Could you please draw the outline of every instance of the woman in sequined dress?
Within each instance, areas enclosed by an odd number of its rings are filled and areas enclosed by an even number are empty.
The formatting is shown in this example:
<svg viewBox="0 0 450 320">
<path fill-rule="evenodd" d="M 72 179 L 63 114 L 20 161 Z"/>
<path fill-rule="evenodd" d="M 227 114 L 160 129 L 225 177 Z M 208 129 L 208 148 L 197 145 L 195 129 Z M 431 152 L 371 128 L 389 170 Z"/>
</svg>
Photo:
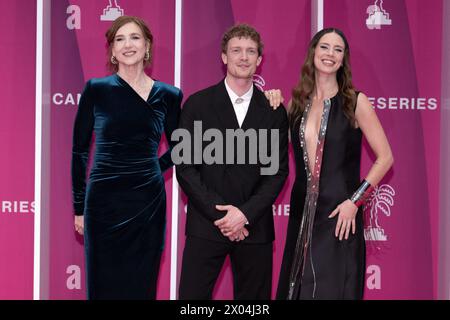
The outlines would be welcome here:
<svg viewBox="0 0 450 320">
<path fill-rule="evenodd" d="M 329 28 L 317 33 L 311 40 L 299 83 L 294 89 L 289 111 L 292 141 L 296 164 L 296 178 L 291 195 L 291 208 L 285 247 L 276 299 L 363 299 L 365 266 L 365 245 L 363 231 L 362 203 L 390 168 L 393 162 L 391 150 L 383 129 L 369 100 L 363 93 L 355 91 L 351 78 L 349 46 L 343 33 L 337 29 Z M 376 157 L 375 161 L 363 181 L 360 180 L 361 136 L 365 137 Z"/>
</svg>

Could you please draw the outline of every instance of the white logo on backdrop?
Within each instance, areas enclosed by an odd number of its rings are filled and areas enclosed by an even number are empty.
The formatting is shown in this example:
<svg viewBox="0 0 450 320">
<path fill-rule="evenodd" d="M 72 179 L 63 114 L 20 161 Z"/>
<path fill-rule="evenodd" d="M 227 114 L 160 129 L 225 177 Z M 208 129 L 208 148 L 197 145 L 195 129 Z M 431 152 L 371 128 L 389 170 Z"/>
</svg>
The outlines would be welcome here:
<svg viewBox="0 0 450 320">
<path fill-rule="evenodd" d="M 109 0 L 109 5 L 103 10 L 103 14 L 100 16 L 100 20 L 103 21 L 113 21 L 117 19 L 119 17 L 124 15 L 124 10 L 117 4 L 117 0 Z M 113 4 L 114 1 L 114 6 Z"/>
<path fill-rule="evenodd" d="M 366 270 L 366 287 L 370 290 L 380 290 L 381 288 L 381 270 L 380 266 L 376 265 L 369 265 Z"/>
<path fill-rule="evenodd" d="M 33 201 L 21 200 L 1 200 L 1 213 L 34 213 L 35 211 L 35 202 Z"/>
<path fill-rule="evenodd" d="M 369 16 L 366 20 L 366 24 L 369 30 L 370 29 L 381 29 L 382 24 L 383 25 L 391 25 L 392 21 L 389 17 L 389 13 L 386 12 L 383 7 L 383 0 L 379 0 L 381 5 L 377 6 L 378 0 L 375 0 L 374 4 L 368 7 L 366 12 Z"/>
<path fill-rule="evenodd" d="M 72 290 L 78 289 L 77 290 L 81 289 L 81 270 L 80 266 L 76 265 L 69 265 L 66 269 L 66 274 L 70 275 L 67 277 L 66 284 L 67 289 Z"/>
<path fill-rule="evenodd" d="M 256 87 L 262 91 L 264 91 L 265 81 L 262 76 L 258 75 L 259 74 L 254 74 L 253 77 L 253 81 Z"/>
<path fill-rule="evenodd" d="M 366 241 L 387 241 L 387 236 L 384 231 L 384 229 L 380 226 L 378 217 L 380 212 L 381 213 L 388 217 L 391 215 L 391 208 L 394 204 L 395 190 L 391 186 L 387 184 L 383 184 L 383 185 L 375 187 L 364 209 L 366 221 L 369 224 L 365 227 L 364 234 Z"/>
<path fill-rule="evenodd" d="M 437 110 L 438 106 L 438 98 L 413 97 L 368 97 L 369 100 L 375 108 L 381 110 L 385 109 L 394 110 L 416 110 L 433 111 Z"/>
<path fill-rule="evenodd" d="M 81 10 L 79 6 L 75 5 L 69 5 L 66 10 L 66 13 L 70 15 L 69 16 L 66 21 L 66 26 L 68 30 L 81 29 Z"/>
<path fill-rule="evenodd" d="M 79 102 L 81 98 L 81 93 L 65 93 L 57 92 L 59 93 L 54 93 L 52 96 L 52 103 L 57 106 L 78 106 Z"/>
<path fill-rule="evenodd" d="M 272 206 L 273 216 L 289 216 L 290 210 L 290 205 L 288 204 L 273 204 Z"/>
</svg>

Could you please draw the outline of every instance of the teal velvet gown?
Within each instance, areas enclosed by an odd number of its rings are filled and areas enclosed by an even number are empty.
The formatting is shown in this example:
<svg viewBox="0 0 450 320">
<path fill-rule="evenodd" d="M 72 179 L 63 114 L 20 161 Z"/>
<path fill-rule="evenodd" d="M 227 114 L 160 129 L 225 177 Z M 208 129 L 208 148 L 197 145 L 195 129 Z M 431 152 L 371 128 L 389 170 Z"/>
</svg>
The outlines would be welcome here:
<svg viewBox="0 0 450 320">
<path fill-rule="evenodd" d="M 81 98 L 74 126 L 72 161 L 73 202 L 76 215 L 84 215 L 84 233 L 88 299 L 154 299 L 156 295 L 156 285 L 165 231 L 166 200 L 164 180 L 162 173 L 171 166 L 170 149 L 159 159 L 157 152 L 161 137 L 164 131 L 169 142 L 172 131 L 177 128 L 182 94 L 179 89 L 156 80 L 146 102 L 118 74 L 103 78 L 88 80 Z M 90 146 L 93 131 L 95 135 L 95 157 L 86 186 L 86 175 Z"/>
</svg>

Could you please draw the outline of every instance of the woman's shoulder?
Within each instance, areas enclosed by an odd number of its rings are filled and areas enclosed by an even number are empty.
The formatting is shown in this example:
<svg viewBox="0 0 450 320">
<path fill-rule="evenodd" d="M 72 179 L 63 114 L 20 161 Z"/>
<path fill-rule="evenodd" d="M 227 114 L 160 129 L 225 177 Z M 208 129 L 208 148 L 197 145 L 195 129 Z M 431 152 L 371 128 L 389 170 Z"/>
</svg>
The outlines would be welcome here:
<svg viewBox="0 0 450 320">
<path fill-rule="evenodd" d="M 367 96 L 364 92 L 357 90 L 355 90 L 356 100 L 357 100 L 357 104 L 364 103 L 368 101 L 368 97 Z"/>
<path fill-rule="evenodd" d="M 108 76 L 100 78 L 92 78 L 86 81 L 83 92 L 84 95 L 89 95 L 92 97 L 96 97 L 100 94 L 106 92 L 110 92 L 110 89 L 118 84 L 117 80 L 114 75 L 110 75 L 112 76 Z"/>
<path fill-rule="evenodd" d="M 92 78 L 86 81 L 85 86 L 85 91 L 95 91 L 107 88 L 113 86 L 117 85 L 117 80 L 114 75 L 110 75 L 112 76 L 108 76 L 100 78 Z"/>
<path fill-rule="evenodd" d="M 363 91 L 358 90 L 354 88 L 350 94 L 351 97 L 352 95 L 355 102 L 354 109 L 360 102 L 364 102 L 368 100 L 368 98 Z M 345 96 L 342 92 L 338 92 L 331 100 L 338 101 L 339 103 L 343 103 L 345 98 Z"/>
<path fill-rule="evenodd" d="M 155 80 L 155 83 L 159 88 L 161 90 L 167 94 L 168 94 L 175 97 L 182 95 L 182 93 L 181 89 L 167 83 L 161 81 Z"/>
<path fill-rule="evenodd" d="M 361 91 L 355 91 L 357 92 L 356 99 L 356 105 L 354 110 L 356 115 L 362 111 L 360 110 L 373 110 L 373 106 L 371 100 L 367 97 L 365 93 Z M 360 112 L 355 112 L 358 111 Z"/>
<path fill-rule="evenodd" d="M 97 77 L 89 79 L 87 82 L 90 86 L 94 86 L 109 85 L 114 84 L 117 82 L 117 78 L 116 75 L 108 75 L 110 76 L 101 77 L 97 78 Z"/>
</svg>

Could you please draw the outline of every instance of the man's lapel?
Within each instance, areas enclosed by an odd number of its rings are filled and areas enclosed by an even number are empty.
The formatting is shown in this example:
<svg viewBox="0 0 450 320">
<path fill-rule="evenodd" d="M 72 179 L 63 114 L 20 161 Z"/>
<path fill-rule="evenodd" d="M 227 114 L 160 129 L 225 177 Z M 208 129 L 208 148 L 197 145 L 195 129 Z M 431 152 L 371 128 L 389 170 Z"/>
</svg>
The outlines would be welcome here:
<svg viewBox="0 0 450 320">
<path fill-rule="evenodd" d="M 261 93 L 257 87 L 253 84 L 253 94 L 249 106 L 249 108 L 242 124 L 242 129 L 245 130 L 251 128 L 258 128 L 260 121 L 262 115 L 261 108 L 265 108 L 265 101 L 261 101 L 262 97 Z"/>
<path fill-rule="evenodd" d="M 223 79 L 219 84 L 216 85 L 215 92 L 212 104 L 217 117 L 222 124 L 224 129 L 238 129 L 239 126 L 234 109 L 229 96 L 227 92 L 225 86 Z"/>
</svg>

